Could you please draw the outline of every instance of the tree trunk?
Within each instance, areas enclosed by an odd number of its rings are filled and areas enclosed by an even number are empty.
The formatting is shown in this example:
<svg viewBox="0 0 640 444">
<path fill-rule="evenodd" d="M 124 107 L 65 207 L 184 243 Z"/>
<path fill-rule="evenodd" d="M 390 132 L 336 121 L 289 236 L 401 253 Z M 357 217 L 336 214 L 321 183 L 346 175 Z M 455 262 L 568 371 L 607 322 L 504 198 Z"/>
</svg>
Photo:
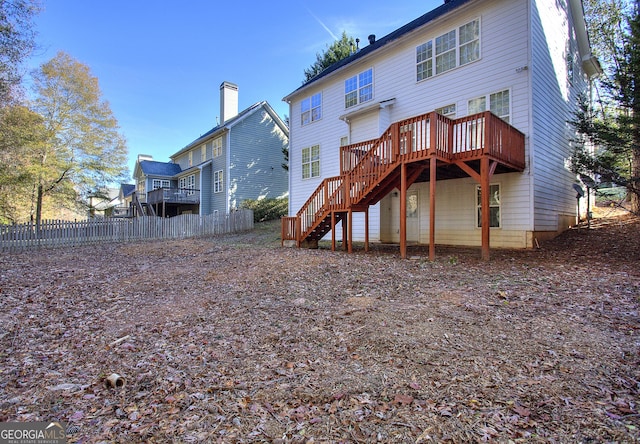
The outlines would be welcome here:
<svg viewBox="0 0 640 444">
<path fill-rule="evenodd" d="M 39 238 L 40 234 L 40 229 L 42 213 L 42 205 L 44 190 L 43 184 L 39 184 L 37 190 L 36 214 L 36 232 Z"/>
</svg>

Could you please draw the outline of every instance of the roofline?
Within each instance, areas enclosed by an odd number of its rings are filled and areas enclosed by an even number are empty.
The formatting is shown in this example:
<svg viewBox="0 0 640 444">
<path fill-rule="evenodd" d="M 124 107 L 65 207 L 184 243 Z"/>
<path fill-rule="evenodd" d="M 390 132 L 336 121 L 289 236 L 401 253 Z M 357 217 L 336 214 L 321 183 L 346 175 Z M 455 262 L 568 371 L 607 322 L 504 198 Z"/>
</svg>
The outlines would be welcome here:
<svg viewBox="0 0 640 444">
<path fill-rule="evenodd" d="M 346 58 L 339 61 L 328 67 L 311 79 L 307 81 L 301 86 L 283 98 L 282 100 L 289 103 L 292 96 L 305 89 L 319 80 L 324 78 L 350 64 L 362 59 L 394 42 L 417 29 L 427 25 L 436 20 L 474 0 L 445 0 L 445 3 L 417 18 L 374 42 L 374 43 L 364 47 L 357 52 Z"/>
<path fill-rule="evenodd" d="M 255 103 L 241 111 L 237 116 L 228 120 L 215 131 L 213 131 L 216 127 L 213 128 L 172 155 L 168 157 L 172 159 L 186 152 L 194 147 L 220 135 L 227 131 L 240 122 L 252 115 L 261 107 L 265 107 L 269 113 L 278 118 L 278 123 L 288 131 L 288 129 L 280 117 L 266 100 L 255 102 Z"/>
</svg>

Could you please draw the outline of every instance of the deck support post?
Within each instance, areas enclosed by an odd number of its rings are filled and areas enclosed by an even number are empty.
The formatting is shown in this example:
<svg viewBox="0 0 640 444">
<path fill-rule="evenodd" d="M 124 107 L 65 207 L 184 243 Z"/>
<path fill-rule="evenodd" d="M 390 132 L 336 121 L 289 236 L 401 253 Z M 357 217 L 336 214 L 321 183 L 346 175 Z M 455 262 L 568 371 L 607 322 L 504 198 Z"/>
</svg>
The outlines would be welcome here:
<svg viewBox="0 0 640 444">
<path fill-rule="evenodd" d="M 336 232 L 335 228 L 336 224 L 335 215 L 335 211 L 331 211 L 331 224 L 332 230 L 331 228 L 332 236 L 331 247 L 331 251 L 335 251 L 336 245 Z"/>
<path fill-rule="evenodd" d="M 406 227 L 406 205 L 407 191 L 406 187 L 407 181 L 407 168 L 406 163 L 402 162 L 400 167 L 401 169 L 400 194 L 400 234 L 399 232 L 400 240 L 400 254 L 403 259 L 407 257 L 407 250 Z"/>
<path fill-rule="evenodd" d="M 429 261 L 435 261 L 435 211 L 436 189 L 436 166 L 437 160 L 434 154 L 430 159 L 429 173 L 430 175 L 430 198 L 429 231 Z"/>
<path fill-rule="evenodd" d="M 343 215 L 342 224 L 342 250 L 345 251 L 347 250 L 347 241 L 348 243 L 347 232 L 348 228 L 347 226 L 349 221 L 345 215 Z"/>
<path fill-rule="evenodd" d="M 490 259 L 490 180 L 491 176 L 490 159 L 485 156 L 481 160 L 480 176 L 481 186 L 481 218 L 482 247 L 481 259 L 487 261 Z"/>
<path fill-rule="evenodd" d="M 369 252 L 369 207 L 368 205 L 365 209 L 364 213 L 365 219 L 365 237 L 364 246 L 365 252 Z"/>
<path fill-rule="evenodd" d="M 348 249 L 348 253 L 352 253 L 353 251 L 352 245 L 353 231 L 353 222 L 352 224 L 353 218 L 353 211 L 349 208 L 348 215 Z"/>
</svg>

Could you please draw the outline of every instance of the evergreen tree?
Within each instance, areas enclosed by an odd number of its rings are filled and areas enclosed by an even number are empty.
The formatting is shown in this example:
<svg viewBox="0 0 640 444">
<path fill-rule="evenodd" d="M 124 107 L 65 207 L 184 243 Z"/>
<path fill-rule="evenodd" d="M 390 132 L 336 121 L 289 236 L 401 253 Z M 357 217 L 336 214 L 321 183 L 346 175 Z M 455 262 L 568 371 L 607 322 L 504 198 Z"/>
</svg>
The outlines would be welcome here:
<svg viewBox="0 0 640 444">
<path fill-rule="evenodd" d="M 572 160 L 575 172 L 596 183 L 611 182 L 626 187 L 631 200 L 631 211 L 640 214 L 640 84 L 640 18 L 637 0 L 631 5 L 622 0 L 585 0 L 585 12 L 594 50 L 603 67 L 604 74 L 597 84 L 597 94 L 596 106 L 589 105 L 589 101 L 584 98 L 573 122 L 578 134 L 578 144 Z"/>
<path fill-rule="evenodd" d="M 343 31 L 341 38 L 330 45 L 324 52 L 316 54 L 316 60 L 312 66 L 304 71 L 305 78 L 305 82 L 311 79 L 333 64 L 349 56 L 355 52 L 356 48 L 356 43 L 353 37 L 348 37 L 345 31 Z"/>
</svg>

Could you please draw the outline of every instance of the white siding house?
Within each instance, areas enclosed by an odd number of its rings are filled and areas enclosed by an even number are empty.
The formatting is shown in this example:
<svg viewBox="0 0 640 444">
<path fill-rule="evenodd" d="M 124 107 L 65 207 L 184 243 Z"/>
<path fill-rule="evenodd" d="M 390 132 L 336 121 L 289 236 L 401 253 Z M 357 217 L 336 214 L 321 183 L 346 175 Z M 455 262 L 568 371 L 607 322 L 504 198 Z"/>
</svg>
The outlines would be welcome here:
<svg viewBox="0 0 640 444">
<path fill-rule="evenodd" d="M 433 244 L 484 246 L 490 236 L 493 247 L 529 248 L 538 240 L 555 235 L 576 222 L 575 177 L 566 166 L 571 153 L 571 129 L 567 123 L 576 107 L 578 94 L 587 92 L 590 77 L 599 73 L 599 65 L 591 54 L 580 0 L 451 0 L 380 39 L 371 38 L 368 45 L 314 77 L 283 99 L 290 104 L 290 219 L 283 221 L 283 238 L 302 242 L 317 236 L 343 236 L 342 225 L 334 222 L 352 218 L 349 240 Z M 339 176 L 353 188 L 354 173 L 341 171 L 341 147 L 396 134 L 391 129 L 394 124 L 434 111 L 451 119 L 443 137 L 449 137 L 449 157 L 438 155 L 428 129 L 436 123 L 435 114 L 410 127 L 404 123 L 400 125 L 397 153 L 406 153 L 405 143 L 417 150 L 419 136 L 431 147 L 424 157 L 401 160 L 398 156 L 387 159 L 403 174 L 387 169 L 371 185 L 387 192 L 383 195 L 371 190 L 369 197 L 323 213 L 324 225 L 313 226 L 297 219 L 309 217 L 304 205 L 327 177 Z M 483 137 L 489 133 L 489 120 L 462 122 L 487 110 L 507 124 L 518 141 L 507 147 L 505 132 L 494 138 L 490 154 L 487 146 L 473 161 L 463 151 L 478 148 L 470 139 L 472 133 Z M 333 199 L 327 194 L 326 202 L 313 204 L 318 215 Z M 507 151 L 513 148 L 523 160 L 512 164 Z M 490 228 L 482 226 L 482 209 L 489 215 Z M 491 197 L 482 203 L 480 189 L 488 190 Z M 407 133 L 412 141 L 401 139 Z M 353 189 L 341 195 L 354 195 Z M 483 172 L 483 162 L 490 170 Z"/>
</svg>

